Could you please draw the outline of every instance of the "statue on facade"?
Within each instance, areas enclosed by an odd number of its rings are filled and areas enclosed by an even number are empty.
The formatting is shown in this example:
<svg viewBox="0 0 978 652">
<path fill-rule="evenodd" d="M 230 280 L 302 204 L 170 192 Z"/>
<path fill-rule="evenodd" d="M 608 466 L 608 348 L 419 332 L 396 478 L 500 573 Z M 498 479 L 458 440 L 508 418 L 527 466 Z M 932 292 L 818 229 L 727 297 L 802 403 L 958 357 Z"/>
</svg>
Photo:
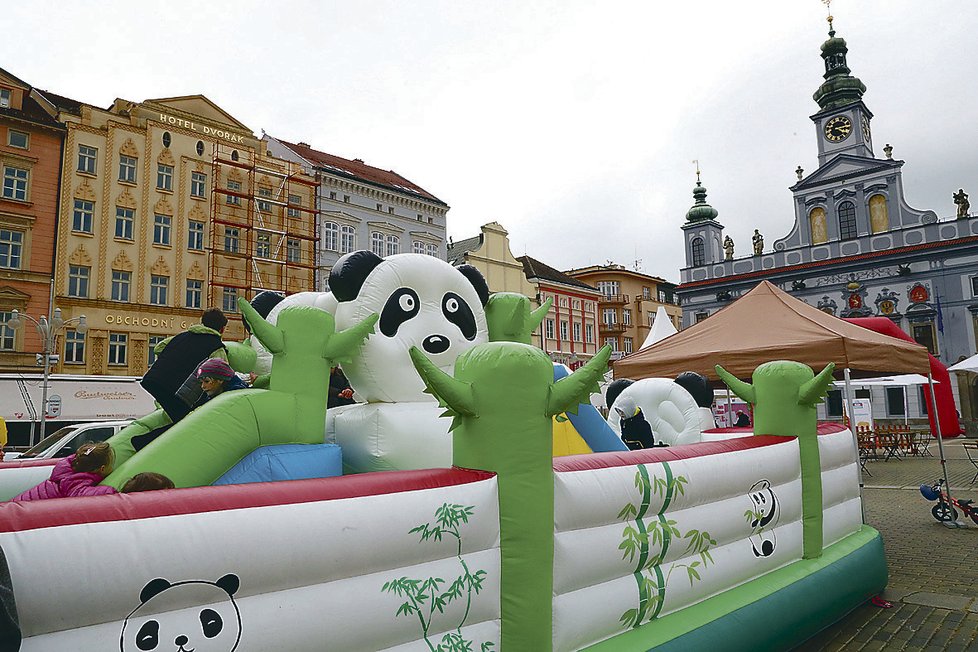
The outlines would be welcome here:
<svg viewBox="0 0 978 652">
<path fill-rule="evenodd" d="M 724 238 L 723 247 L 725 254 L 725 260 L 732 260 L 734 255 L 734 242 L 731 237 L 728 235 Z"/>
<path fill-rule="evenodd" d="M 953 193 L 952 197 L 954 202 L 957 207 L 957 218 L 967 218 L 969 215 L 970 203 L 968 199 L 968 194 L 963 191 L 963 189 L 959 189 L 958 193 Z"/>
<path fill-rule="evenodd" d="M 763 251 L 764 240 L 758 229 L 755 229 L 752 238 L 753 248 L 755 257 L 761 255 Z"/>
</svg>

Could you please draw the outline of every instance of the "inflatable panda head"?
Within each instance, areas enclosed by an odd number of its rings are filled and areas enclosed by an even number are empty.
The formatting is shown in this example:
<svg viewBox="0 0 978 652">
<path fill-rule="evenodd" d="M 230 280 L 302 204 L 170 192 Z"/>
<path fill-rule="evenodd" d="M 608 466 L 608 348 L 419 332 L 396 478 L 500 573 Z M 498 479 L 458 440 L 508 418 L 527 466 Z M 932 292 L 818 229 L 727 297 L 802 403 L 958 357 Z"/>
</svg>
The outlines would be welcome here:
<svg viewBox="0 0 978 652">
<path fill-rule="evenodd" d="M 228 574 L 215 581 L 186 581 L 173 583 L 161 578 L 154 579 L 145 585 L 140 594 L 141 603 L 125 620 L 120 641 L 121 652 L 191 652 L 231 652 L 237 648 L 241 633 L 240 613 L 233 597 L 239 586 L 239 578 L 233 574 Z"/>
<path fill-rule="evenodd" d="M 424 393 L 424 385 L 409 356 L 410 347 L 418 346 L 435 365 L 447 373 L 453 373 L 455 360 L 462 352 L 489 340 L 484 307 L 488 299 L 488 287 L 480 272 L 470 265 L 455 267 L 434 257 L 420 254 L 398 254 L 383 259 L 369 251 L 358 251 L 347 254 L 338 260 L 330 272 L 329 285 L 336 302 L 335 314 L 337 330 L 349 328 L 375 312 L 380 317 L 374 335 L 368 338 L 353 361 L 343 365 L 343 371 L 359 396 L 369 402 L 401 402 L 434 401 L 433 397 Z"/>
</svg>

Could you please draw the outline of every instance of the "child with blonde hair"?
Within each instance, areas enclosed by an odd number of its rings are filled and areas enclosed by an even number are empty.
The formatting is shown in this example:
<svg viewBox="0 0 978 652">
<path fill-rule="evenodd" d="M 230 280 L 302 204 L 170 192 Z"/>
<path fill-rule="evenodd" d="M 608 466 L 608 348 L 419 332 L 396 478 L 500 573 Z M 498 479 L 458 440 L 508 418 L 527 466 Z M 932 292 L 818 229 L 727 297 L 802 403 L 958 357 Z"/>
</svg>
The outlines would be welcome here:
<svg viewBox="0 0 978 652">
<path fill-rule="evenodd" d="M 56 464 L 49 479 L 13 498 L 12 501 L 25 501 L 77 496 L 90 496 L 117 493 L 113 487 L 98 485 L 112 470 L 114 459 L 114 452 L 107 442 L 88 442 L 79 447 L 76 453 L 60 460 Z"/>
</svg>

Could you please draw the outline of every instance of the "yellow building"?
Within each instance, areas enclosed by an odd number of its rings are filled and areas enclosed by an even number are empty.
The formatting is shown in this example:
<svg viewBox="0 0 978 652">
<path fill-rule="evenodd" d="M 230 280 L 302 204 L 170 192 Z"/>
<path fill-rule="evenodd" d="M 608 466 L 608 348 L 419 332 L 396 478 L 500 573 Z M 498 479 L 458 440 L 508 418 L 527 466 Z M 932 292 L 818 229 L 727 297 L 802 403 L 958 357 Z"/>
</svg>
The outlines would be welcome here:
<svg viewBox="0 0 978 652">
<path fill-rule="evenodd" d="M 67 330 L 62 338 L 57 372 L 71 373 L 141 375 L 152 362 L 155 343 L 197 322 L 203 308 L 218 306 L 232 317 L 225 339 L 237 340 L 245 336 L 240 320 L 234 318 L 237 296 L 249 298 L 262 289 L 293 292 L 315 289 L 316 183 L 294 163 L 271 157 L 251 130 L 202 95 L 157 99 L 136 103 L 118 99 L 106 110 L 50 94 L 46 94 L 68 128 L 63 165 L 55 270 L 55 306 L 62 308 L 64 319 L 86 315 L 89 331 Z"/>
<path fill-rule="evenodd" d="M 599 319 L 600 345 L 610 344 L 621 356 L 640 350 L 651 329 L 658 307 L 663 306 L 676 328 L 680 328 L 682 311 L 675 298 L 675 285 L 660 278 L 627 269 L 620 265 L 596 265 L 577 269 L 567 270 L 567 274 L 597 288 L 602 294 L 599 304 Z"/>
</svg>

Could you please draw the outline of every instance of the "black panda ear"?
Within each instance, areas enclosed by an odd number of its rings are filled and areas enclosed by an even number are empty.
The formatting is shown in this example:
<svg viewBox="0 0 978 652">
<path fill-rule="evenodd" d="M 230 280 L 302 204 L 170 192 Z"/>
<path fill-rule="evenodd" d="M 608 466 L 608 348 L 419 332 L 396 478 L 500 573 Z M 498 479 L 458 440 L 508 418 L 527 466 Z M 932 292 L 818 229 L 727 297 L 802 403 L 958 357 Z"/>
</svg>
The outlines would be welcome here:
<svg viewBox="0 0 978 652">
<path fill-rule="evenodd" d="M 694 399 L 699 407 L 711 407 L 714 396 L 708 380 L 704 375 L 691 371 L 687 371 L 678 375 L 674 381 L 677 384 L 683 387 Z"/>
<path fill-rule="evenodd" d="M 167 580 L 162 578 L 156 578 L 146 584 L 141 591 L 140 596 L 141 602 L 145 603 L 155 596 L 171 587 L 171 583 Z"/>
<path fill-rule="evenodd" d="M 489 297 L 489 289 L 484 277 L 478 269 L 471 265 L 466 264 L 455 267 L 460 272 L 470 281 L 477 293 L 483 306 L 487 304 Z"/>
<path fill-rule="evenodd" d="M 356 298 L 365 280 L 372 270 L 383 262 L 382 258 L 370 251 L 361 250 L 346 254 L 337 260 L 330 272 L 328 283 L 330 289 L 339 302 L 350 301 Z"/>
<path fill-rule="evenodd" d="M 262 318 L 266 318 L 274 306 L 284 300 L 284 295 L 274 291 L 265 290 L 258 293 L 250 302 L 251 305 Z M 247 332 L 251 333 L 250 327 L 242 313 L 241 319 Z"/>
<path fill-rule="evenodd" d="M 622 391 L 635 382 L 629 379 L 619 379 L 610 383 L 606 391 L 605 400 L 607 406 L 611 407 Z"/>
<path fill-rule="evenodd" d="M 230 597 L 238 590 L 240 584 L 238 576 L 232 573 L 230 573 L 222 577 L 215 582 L 216 585 L 226 591 Z"/>
</svg>

